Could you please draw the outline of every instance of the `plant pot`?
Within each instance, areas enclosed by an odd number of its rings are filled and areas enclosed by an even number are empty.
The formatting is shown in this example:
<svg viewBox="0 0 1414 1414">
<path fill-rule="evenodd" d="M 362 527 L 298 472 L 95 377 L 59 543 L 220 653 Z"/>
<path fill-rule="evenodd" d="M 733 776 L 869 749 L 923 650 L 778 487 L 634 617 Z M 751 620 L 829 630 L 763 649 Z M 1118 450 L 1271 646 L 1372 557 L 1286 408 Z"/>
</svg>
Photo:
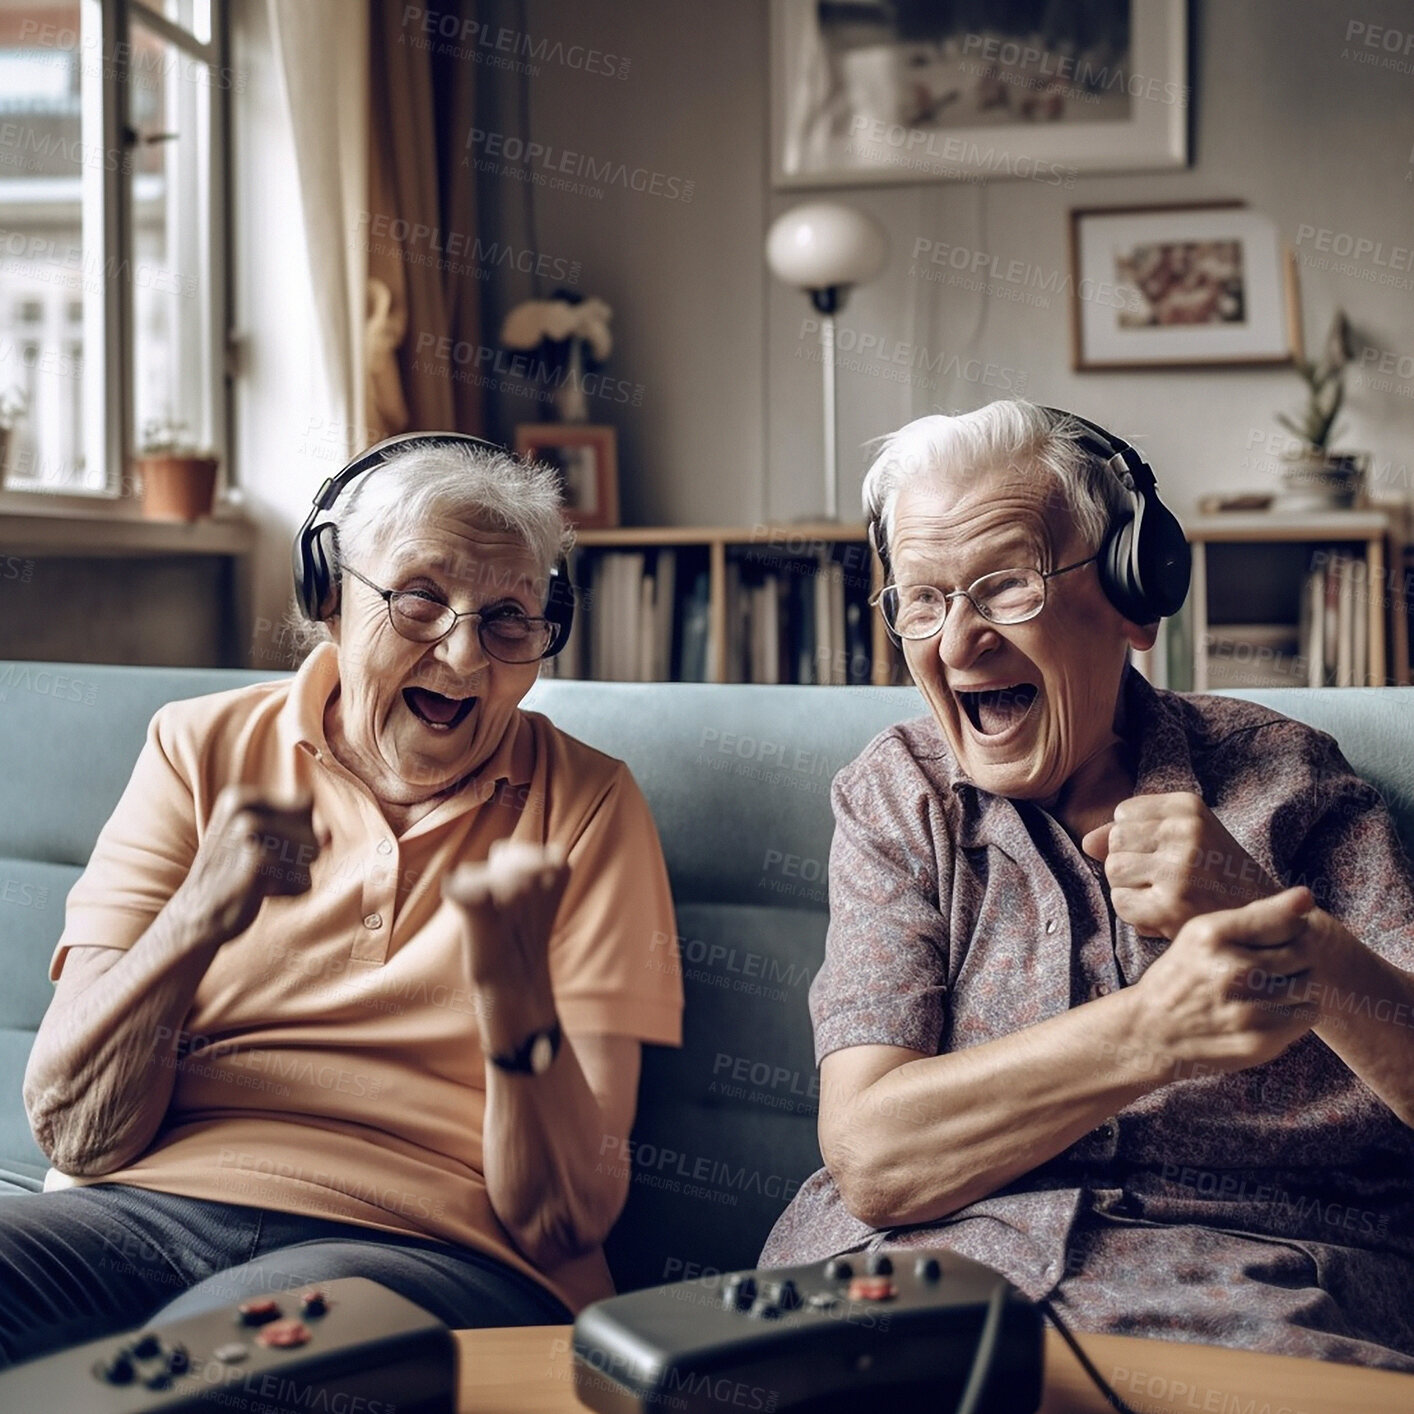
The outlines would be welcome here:
<svg viewBox="0 0 1414 1414">
<path fill-rule="evenodd" d="M 1349 509 L 1363 504 L 1365 491 L 1365 456 L 1359 453 L 1328 453 L 1313 448 L 1287 458 L 1282 473 L 1282 491 L 1276 502 L 1278 509 L 1319 511 L 1333 509 Z"/>
<path fill-rule="evenodd" d="M 136 466 L 142 489 L 142 509 L 145 517 L 159 520 L 191 522 L 213 511 L 218 459 L 213 457 L 174 455 L 156 455 L 136 458 Z"/>
</svg>

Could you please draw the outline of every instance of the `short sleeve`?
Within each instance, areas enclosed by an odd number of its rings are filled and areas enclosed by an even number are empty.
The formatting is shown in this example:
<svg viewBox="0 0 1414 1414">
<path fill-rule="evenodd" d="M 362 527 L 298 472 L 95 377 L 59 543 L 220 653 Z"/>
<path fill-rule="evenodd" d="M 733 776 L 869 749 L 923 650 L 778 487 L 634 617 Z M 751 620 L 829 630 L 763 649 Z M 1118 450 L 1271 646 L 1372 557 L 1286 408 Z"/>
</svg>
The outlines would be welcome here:
<svg viewBox="0 0 1414 1414">
<path fill-rule="evenodd" d="M 1284 882 L 1310 886 L 1318 904 L 1339 919 L 1369 947 L 1397 967 L 1414 972 L 1414 875 L 1389 811 L 1379 792 L 1352 769 L 1333 739 L 1324 733 L 1312 733 L 1308 746 L 1312 819 L 1286 871 Z"/>
<path fill-rule="evenodd" d="M 101 830 L 86 868 L 68 895 L 64 930 L 51 960 L 50 979 L 58 980 L 69 947 L 92 946 L 127 949 L 143 935 L 186 877 L 199 845 L 192 787 L 173 762 L 163 708 L 151 720 L 144 745 L 128 783 L 113 812 Z"/>
<path fill-rule="evenodd" d="M 817 1063 L 835 1050 L 881 1043 L 936 1055 L 944 1031 L 947 984 L 947 927 L 938 903 L 937 863 L 924 784 L 902 742 L 885 738 L 837 776 L 831 793 L 835 822 L 829 869 L 830 920 L 824 962 L 812 985 L 810 997 Z"/>
<path fill-rule="evenodd" d="M 658 834 L 646 802 L 627 767 L 620 763 L 591 807 L 573 841 L 567 841 L 571 877 L 560 906 L 550 947 L 552 985 L 561 1022 L 567 1033 L 619 1035 L 665 1045 L 680 1045 L 683 996 L 673 903 Z"/>
</svg>

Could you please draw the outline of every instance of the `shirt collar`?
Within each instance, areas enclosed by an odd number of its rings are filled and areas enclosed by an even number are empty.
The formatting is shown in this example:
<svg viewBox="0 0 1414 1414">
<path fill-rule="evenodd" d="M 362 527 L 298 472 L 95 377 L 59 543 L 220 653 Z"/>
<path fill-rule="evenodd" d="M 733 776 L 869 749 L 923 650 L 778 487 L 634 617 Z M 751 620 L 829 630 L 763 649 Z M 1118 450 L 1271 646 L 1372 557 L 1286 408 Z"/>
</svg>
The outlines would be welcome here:
<svg viewBox="0 0 1414 1414">
<path fill-rule="evenodd" d="M 281 732 L 291 751 L 300 750 L 320 760 L 331 756 L 323 725 L 325 708 L 340 679 L 337 645 L 329 642 L 318 644 L 297 670 L 280 717 Z M 531 783 L 535 755 L 533 730 L 523 711 L 515 710 L 504 733 L 486 762 L 470 778 L 454 799 L 484 801 L 494 794 L 499 783 L 505 781 L 517 787 Z"/>
</svg>

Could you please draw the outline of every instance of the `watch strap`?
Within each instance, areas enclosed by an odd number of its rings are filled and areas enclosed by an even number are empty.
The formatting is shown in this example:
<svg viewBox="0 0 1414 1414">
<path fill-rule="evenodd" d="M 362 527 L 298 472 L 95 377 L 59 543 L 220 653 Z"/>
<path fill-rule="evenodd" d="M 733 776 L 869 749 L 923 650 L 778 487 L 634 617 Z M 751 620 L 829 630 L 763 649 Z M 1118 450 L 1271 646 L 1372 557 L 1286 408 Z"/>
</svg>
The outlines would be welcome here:
<svg viewBox="0 0 1414 1414">
<path fill-rule="evenodd" d="M 533 1032 L 512 1051 L 490 1054 L 489 1061 L 504 1072 L 537 1075 L 547 1070 L 558 1053 L 563 1037 L 560 1024 L 557 1018 L 550 1027 Z"/>
</svg>

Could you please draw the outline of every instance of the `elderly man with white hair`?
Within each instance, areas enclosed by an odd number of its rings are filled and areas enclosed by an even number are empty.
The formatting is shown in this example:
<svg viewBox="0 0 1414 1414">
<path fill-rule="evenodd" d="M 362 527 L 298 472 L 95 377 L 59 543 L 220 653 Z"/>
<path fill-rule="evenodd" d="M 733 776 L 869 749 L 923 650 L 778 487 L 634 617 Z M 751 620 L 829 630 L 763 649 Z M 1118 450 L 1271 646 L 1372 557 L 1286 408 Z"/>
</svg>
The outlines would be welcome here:
<svg viewBox="0 0 1414 1414">
<path fill-rule="evenodd" d="M 931 713 L 883 732 L 835 781 L 827 955 L 810 993 L 821 1078 L 820 1137 L 825 1166 L 804 1185 L 771 1234 L 761 1261 L 774 1266 L 887 1247 L 946 1245 L 989 1265 L 1087 1330 L 1214 1343 L 1414 1370 L 1414 899 L 1408 863 L 1378 794 L 1353 773 L 1331 738 L 1256 704 L 1154 690 L 1129 663 L 1186 592 L 1187 552 L 1138 452 L 1093 423 L 1024 402 L 998 402 L 961 417 L 922 417 L 890 437 L 864 483 L 865 506 L 887 574 L 879 605 Z"/>
</svg>

